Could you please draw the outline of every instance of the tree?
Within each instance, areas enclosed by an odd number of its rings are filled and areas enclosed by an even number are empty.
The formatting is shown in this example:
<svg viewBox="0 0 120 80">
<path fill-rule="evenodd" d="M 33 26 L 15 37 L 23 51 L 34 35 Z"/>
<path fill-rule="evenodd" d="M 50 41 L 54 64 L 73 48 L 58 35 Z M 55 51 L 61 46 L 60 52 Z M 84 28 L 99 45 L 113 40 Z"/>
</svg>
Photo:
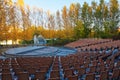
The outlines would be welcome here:
<svg viewBox="0 0 120 80">
<path fill-rule="evenodd" d="M 69 8 L 69 17 L 70 23 L 69 23 L 71 27 L 71 28 L 75 27 L 76 23 L 79 19 L 80 13 L 80 4 L 78 3 L 76 4 L 72 3 Z"/>
<path fill-rule="evenodd" d="M 62 27 L 63 29 L 62 24 L 61 16 L 59 10 L 56 12 L 56 23 L 57 29 L 57 33 L 56 37 L 58 38 L 62 38 L 63 36 L 62 37 L 63 32 L 62 34 Z"/>
<path fill-rule="evenodd" d="M 84 30 L 85 34 L 84 36 L 87 37 L 88 37 L 88 36 L 90 33 L 90 29 L 91 21 L 89 19 L 89 13 L 88 15 L 89 7 L 89 6 L 85 1 L 82 8 L 81 18 L 83 22 L 84 28 L 85 32 Z"/>
<path fill-rule="evenodd" d="M 69 15 L 68 23 L 69 21 L 69 25 L 72 29 L 75 25 L 75 12 L 76 8 L 75 10 L 75 5 L 76 4 L 72 3 L 69 8 L 69 12 L 68 17 Z"/>
<path fill-rule="evenodd" d="M 9 15 L 8 13 L 9 19 L 10 33 L 10 39 L 12 40 L 12 44 L 16 44 L 18 39 L 20 39 L 19 36 L 18 31 L 19 33 L 19 26 L 18 28 L 19 19 L 18 18 L 19 14 L 17 13 L 17 9 L 16 4 L 12 4 L 9 8 Z"/>
<path fill-rule="evenodd" d="M 67 22 L 68 18 L 68 14 L 66 6 L 64 6 L 62 10 L 62 15 L 63 25 L 65 29 L 68 29 L 68 25 L 67 27 L 68 24 L 68 20 Z"/>
<path fill-rule="evenodd" d="M 8 20 L 9 15 L 8 17 L 9 11 L 8 13 L 10 5 L 11 1 L 12 0 L 9 1 L 5 0 L 1 0 L 0 3 L 0 26 L 1 24 L 0 28 L 0 32 L 1 30 L 0 35 L 1 35 L 0 40 L 5 40 L 6 41 L 6 45 L 7 45 L 7 41 L 9 38 L 9 29 L 10 27 L 8 23 L 9 23 Z"/>
<path fill-rule="evenodd" d="M 118 0 L 110 0 L 110 19 L 111 27 L 110 25 L 111 33 L 116 33 L 117 26 L 119 22 L 119 19 L 118 19 L 120 15 L 119 12 L 119 5 Z"/>
<path fill-rule="evenodd" d="M 82 21 L 78 20 L 80 21 L 77 21 L 77 24 L 74 28 L 74 36 L 76 40 L 81 39 L 79 38 L 84 38 L 85 33 L 84 30 L 85 32 L 84 27 Z"/>
<path fill-rule="evenodd" d="M 62 28 L 61 17 L 59 10 L 56 12 L 56 24 L 59 30 L 63 29 Z"/>
</svg>

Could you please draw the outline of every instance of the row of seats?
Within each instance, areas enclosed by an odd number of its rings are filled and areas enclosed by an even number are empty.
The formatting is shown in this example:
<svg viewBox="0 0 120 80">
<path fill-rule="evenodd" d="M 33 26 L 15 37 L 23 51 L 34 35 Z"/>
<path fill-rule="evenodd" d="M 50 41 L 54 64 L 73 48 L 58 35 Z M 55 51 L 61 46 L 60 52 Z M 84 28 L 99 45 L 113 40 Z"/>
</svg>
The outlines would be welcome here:
<svg viewBox="0 0 120 80">
<path fill-rule="evenodd" d="M 76 48 L 80 48 L 86 46 L 98 44 L 105 43 L 113 40 L 109 39 L 90 39 L 86 38 L 88 39 L 81 39 L 77 41 L 70 43 L 65 45 L 65 47 Z"/>
<path fill-rule="evenodd" d="M 99 50 L 110 50 L 119 49 L 120 47 L 120 40 L 115 40 L 117 41 L 112 41 L 105 43 L 98 44 L 94 45 L 85 46 L 85 47 L 78 48 L 79 51 L 82 51 L 80 50 L 84 51 L 88 50 L 89 51 L 94 50 L 92 51 Z"/>
<path fill-rule="evenodd" d="M 8 58 L 4 60 L 2 59 L 0 59 L 0 79 L 3 80 L 110 80 L 114 79 L 116 80 L 120 79 L 120 59 L 119 61 L 120 52 L 113 55 L 114 54 L 109 54 L 109 56 L 103 53 L 102 54 L 96 53 L 87 53 L 77 52 L 79 53 L 68 55 L 69 56 L 59 57 L 24 57 Z M 107 59 L 104 59 L 105 58 Z"/>
<path fill-rule="evenodd" d="M 63 71 L 64 69 L 66 74 L 65 74 L 68 78 L 69 76 L 70 75 L 75 74 L 72 76 L 76 76 L 77 74 L 78 78 L 78 79 L 75 80 L 81 79 L 80 80 L 82 79 L 85 80 L 83 79 L 88 80 L 110 80 L 114 78 L 117 78 L 118 79 L 120 75 L 120 63 L 119 59 L 116 63 L 115 61 L 115 57 L 116 59 L 119 55 L 120 57 L 120 53 L 117 54 L 113 56 L 113 55 L 106 58 L 108 59 L 104 60 L 102 59 L 104 58 L 106 54 L 103 53 L 101 56 L 98 52 L 98 55 L 96 55 L 96 58 L 92 59 L 94 58 L 92 58 L 94 54 L 85 54 L 77 53 L 76 55 L 72 55 L 68 57 L 63 58 L 61 62 L 62 62 L 63 69 Z M 89 75 L 95 76 L 91 78 L 93 79 L 90 78 L 92 76 L 88 76 L 90 77 L 88 78 L 87 79 L 88 75 Z M 67 72 L 66 71 L 66 70 L 70 69 L 69 70 L 71 71 Z M 107 74 L 102 75 L 104 74 L 102 73 L 107 73 Z M 108 76 L 106 77 L 104 77 L 104 75 Z"/>
<path fill-rule="evenodd" d="M 51 57 L 37 57 L 39 58 L 35 57 L 28 57 L 30 58 L 24 57 L 25 58 L 20 57 L 22 58 L 8 58 L 4 60 L 1 59 L 0 62 L 1 71 L 0 69 L 1 77 L 0 76 L 1 80 L 33 80 L 31 79 L 36 80 L 40 78 L 40 80 L 45 80 L 45 76 L 47 72 L 53 61 L 53 58 Z"/>
</svg>

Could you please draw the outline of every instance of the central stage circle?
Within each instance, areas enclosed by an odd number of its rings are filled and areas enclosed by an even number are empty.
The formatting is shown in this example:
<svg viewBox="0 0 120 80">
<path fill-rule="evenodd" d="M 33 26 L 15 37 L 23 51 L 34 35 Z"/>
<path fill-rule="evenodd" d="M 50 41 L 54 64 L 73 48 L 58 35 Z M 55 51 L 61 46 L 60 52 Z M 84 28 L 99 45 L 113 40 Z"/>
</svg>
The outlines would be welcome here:
<svg viewBox="0 0 120 80">
<path fill-rule="evenodd" d="M 14 56 L 65 56 L 69 54 L 72 54 L 76 52 L 77 51 L 73 49 L 63 48 L 56 47 L 44 46 L 30 46 L 26 47 L 17 48 L 7 49 L 9 50 L 5 51 L 5 55 Z"/>
</svg>

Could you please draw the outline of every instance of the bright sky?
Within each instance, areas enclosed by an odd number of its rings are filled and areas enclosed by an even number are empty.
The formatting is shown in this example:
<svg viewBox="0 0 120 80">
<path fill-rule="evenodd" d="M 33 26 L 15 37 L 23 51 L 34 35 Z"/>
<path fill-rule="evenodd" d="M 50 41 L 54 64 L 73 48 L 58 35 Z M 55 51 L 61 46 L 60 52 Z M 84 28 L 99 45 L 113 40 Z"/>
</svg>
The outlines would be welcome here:
<svg viewBox="0 0 120 80">
<path fill-rule="evenodd" d="M 62 10 L 62 9 L 65 4 L 68 8 L 69 7 L 71 3 L 77 3 L 77 2 L 81 4 L 79 5 L 83 5 L 84 2 L 86 2 L 90 5 L 92 1 L 96 1 L 98 4 L 99 0 L 24 0 L 25 4 L 29 5 L 31 7 L 36 7 L 41 8 L 45 11 L 49 10 L 53 13 L 54 13 L 58 10 Z M 109 2 L 109 0 L 105 0 L 105 2 Z M 119 1 L 120 3 L 120 0 L 118 0 Z M 15 1 L 17 0 L 13 0 Z"/>
</svg>

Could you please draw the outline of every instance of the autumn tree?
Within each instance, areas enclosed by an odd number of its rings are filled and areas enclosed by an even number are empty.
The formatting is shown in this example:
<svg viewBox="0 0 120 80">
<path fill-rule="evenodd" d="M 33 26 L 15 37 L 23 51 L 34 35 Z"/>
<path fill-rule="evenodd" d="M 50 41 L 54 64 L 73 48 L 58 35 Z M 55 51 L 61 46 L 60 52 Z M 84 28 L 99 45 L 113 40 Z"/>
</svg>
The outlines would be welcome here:
<svg viewBox="0 0 120 80">
<path fill-rule="evenodd" d="M 5 12 L 4 5 L 5 7 L 4 3 L 5 5 L 4 0 L 0 0 L 0 26 L 1 24 L 0 29 L 0 41 L 3 40 L 3 36 L 4 32 L 3 34 L 4 27 L 5 21 L 6 23 L 5 18 Z"/>
<path fill-rule="evenodd" d="M 85 1 L 83 5 L 80 5 L 80 3 L 71 3 L 69 7 L 63 6 L 62 10 L 61 11 L 59 10 L 54 14 L 50 13 L 50 11 L 45 12 L 43 9 L 34 7 L 35 8 L 30 8 L 30 7 L 25 5 L 24 2 L 24 0 L 17 0 L 17 2 L 15 3 L 11 1 L 13 0 L 0 0 L 0 41 L 5 40 L 7 44 L 7 40 L 11 39 L 15 44 L 18 39 L 25 40 L 32 40 L 34 34 L 40 35 L 40 34 L 44 36 L 46 38 L 52 39 L 54 38 L 58 38 L 67 40 L 74 39 L 94 37 L 101 38 L 109 38 L 113 35 L 116 35 L 118 25 L 120 21 L 119 19 L 120 15 L 120 12 L 118 0 L 110 0 L 108 3 L 103 0 L 99 0 L 99 3 L 92 1 L 91 5 L 88 5 L 87 1 L 86 3 Z"/>
<path fill-rule="evenodd" d="M 62 10 L 62 16 L 63 28 L 64 32 L 62 33 L 66 36 L 64 37 L 68 39 L 71 38 L 73 35 L 73 28 L 71 28 L 69 21 L 70 21 L 69 18 L 69 14 L 66 6 L 64 6 Z"/>
<path fill-rule="evenodd" d="M 55 31 L 55 19 L 54 15 L 53 15 L 49 13 L 48 12 L 47 18 L 48 16 L 48 24 L 49 36 L 51 39 L 54 38 L 55 38 L 55 33 L 54 35 Z"/>
<path fill-rule="evenodd" d="M 9 19 L 10 33 L 10 39 L 12 40 L 12 44 L 16 44 L 18 39 L 20 39 L 19 34 L 19 29 L 18 24 L 19 26 L 19 20 L 18 16 L 19 16 L 17 9 L 16 4 L 12 3 L 10 7 L 9 8 L 9 13 L 8 17 L 9 15 Z"/>
<path fill-rule="evenodd" d="M 72 3 L 69 8 L 69 18 L 71 26 L 72 27 L 74 27 L 75 26 L 77 21 L 79 20 L 80 16 L 80 4 L 79 3 L 73 4 L 75 3 Z"/>
<path fill-rule="evenodd" d="M 111 33 L 115 33 L 116 31 L 117 26 L 119 22 L 118 18 L 120 17 L 119 10 L 119 5 L 118 0 L 110 0 L 110 25 L 111 23 L 110 28 Z"/>
<path fill-rule="evenodd" d="M 84 38 L 85 33 L 84 32 L 84 28 L 83 23 L 80 19 L 78 22 L 77 20 L 77 23 L 75 27 L 74 28 L 74 38 L 77 40 L 81 38 Z"/>
<path fill-rule="evenodd" d="M 57 32 L 57 36 L 55 37 L 59 38 L 63 38 L 62 33 L 62 28 L 63 28 L 62 24 L 61 15 L 59 11 L 59 9 L 56 13 L 56 20 Z"/>
<path fill-rule="evenodd" d="M 88 37 L 89 33 L 90 35 L 90 30 L 91 20 L 88 18 L 90 17 L 88 13 L 89 13 L 88 10 L 89 12 L 89 7 L 88 3 L 84 2 L 82 9 L 81 18 L 83 22 L 84 28 L 84 33 L 85 33 L 84 37 Z"/>
<path fill-rule="evenodd" d="M 10 27 L 8 23 L 9 23 L 8 16 L 9 18 L 8 14 L 9 16 L 9 9 L 11 5 L 12 1 L 10 0 L 9 1 L 5 0 L 1 0 L 0 3 L 0 26 L 1 24 L 0 28 L 0 32 L 1 30 L 0 35 L 1 35 L 0 40 L 5 40 L 7 45 L 7 41 L 9 38 L 10 31 L 9 33 L 9 31 Z"/>
</svg>

